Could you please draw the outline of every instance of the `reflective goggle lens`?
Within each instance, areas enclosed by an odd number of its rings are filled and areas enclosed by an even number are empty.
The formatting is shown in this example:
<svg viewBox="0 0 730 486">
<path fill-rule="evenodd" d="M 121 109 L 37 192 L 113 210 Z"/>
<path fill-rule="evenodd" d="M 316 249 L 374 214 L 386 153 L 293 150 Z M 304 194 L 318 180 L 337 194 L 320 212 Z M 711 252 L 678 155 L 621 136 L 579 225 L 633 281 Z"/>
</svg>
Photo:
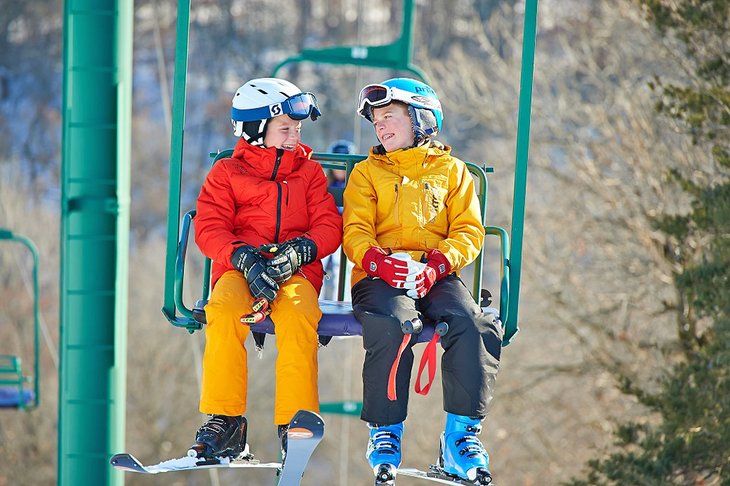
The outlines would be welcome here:
<svg viewBox="0 0 730 486">
<path fill-rule="evenodd" d="M 375 107 L 385 105 L 391 102 L 390 88 L 382 85 L 368 85 L 361 90 L 359 98 L 359 110 L 361 110 L 367 105 Z"/>
<path fill-rule="evenodd" d="M 321 115 L 317 104 L 316 97 L 311 93 L 300 93 L 287 99 L 286 104 L 285 113 L 289 115 L 292 119 L 299 120 L 303 120 L 313 114 L 314 115 L 313 119 Z"/>
</svg>

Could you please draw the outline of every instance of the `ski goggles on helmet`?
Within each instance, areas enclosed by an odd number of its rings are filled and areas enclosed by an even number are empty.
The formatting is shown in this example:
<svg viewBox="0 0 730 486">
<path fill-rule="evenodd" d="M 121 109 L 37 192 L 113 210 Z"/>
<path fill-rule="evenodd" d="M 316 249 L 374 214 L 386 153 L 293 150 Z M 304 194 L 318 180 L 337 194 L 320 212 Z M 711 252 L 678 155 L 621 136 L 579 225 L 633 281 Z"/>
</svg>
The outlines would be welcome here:
<svg viewBox="0 0 730 486">
<path fill-rule="evenodd" d="M 378 84 L 371 84 L 362 89 L 359 96 L 358 113 L 370 121 L 370 113 L 372 107 L 379 107 L 387 105 L 393 101 L 390 87 Z"/>
<path fill-rule="evenodd" d="M 238 109 L 233 107 L 231 116 L 232 120 L 246 122 L 267 119 L 282 115 L 286 115 L 295 120 L 303 120 L 309 117 L 314 121 L 321 115 L 315 95 L 311 93 L 299 93 L 288 98 L 281 103 L 275 103 L 270 105 L 252 109 Z"/>
<path fill-rule="evenodd" d="M 371 84 L 363 88 L 360 93 L 359 98 L 358 113 L 371 122 L 371 109 L 377 107 L 381 107 L 389 104 L 394 101 L 399 101 L 417 108 L 440 109 L 440 104 L 437 100 L 401 89 L 380 84 Z"/>
</svg>

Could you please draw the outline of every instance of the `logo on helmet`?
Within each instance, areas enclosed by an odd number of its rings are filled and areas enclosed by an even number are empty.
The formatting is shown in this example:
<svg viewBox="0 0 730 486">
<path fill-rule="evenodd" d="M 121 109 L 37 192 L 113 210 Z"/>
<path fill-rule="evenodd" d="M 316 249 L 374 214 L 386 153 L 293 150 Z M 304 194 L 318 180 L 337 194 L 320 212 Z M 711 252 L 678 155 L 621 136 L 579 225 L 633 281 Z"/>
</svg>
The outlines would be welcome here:
<svg viewBox="0 0 730 486">
<path fill-rule="evenodd" d="M 438 103 L 434 99 L 429 97 L 421 96 L 415 95 L 417 96 L 412 96 L 412 100 L 421 104 L 425 106 L 431 106 L 436 107 Z"/>
<path fill-rule="evenodd" d="M 283 111 L 281 103 L 276 103 L 278 104 L 273 104 L 269 106 L 269 110 L 272 118 L 280 115 L 284 112 Z"/>
<path fill-rule="evenodd" d="M 427 93 L 431 95 L 436 96 L 436 95 L 435 91 L 431 88 L 427 86 L 423 85 L 425 86 L 414 86 L 414 90 L 418 93 Z"/>
</svg>

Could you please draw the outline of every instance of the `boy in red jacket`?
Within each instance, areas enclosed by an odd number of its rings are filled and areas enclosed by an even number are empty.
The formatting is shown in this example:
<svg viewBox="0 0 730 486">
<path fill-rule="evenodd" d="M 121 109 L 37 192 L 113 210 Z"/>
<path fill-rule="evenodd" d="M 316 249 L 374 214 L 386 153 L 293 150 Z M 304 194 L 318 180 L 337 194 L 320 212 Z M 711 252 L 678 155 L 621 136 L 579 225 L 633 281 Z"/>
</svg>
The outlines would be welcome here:
<svg viewBox="0 0 730 486">
<path fill-rule="evenodd" d="M 328 183 L 321 166 L 310 158 L 312 150 L 300 142 L 301 122 L 308 117 L 314 120 L 320 115 L 315 96 L 282 79 L 265 78 L 251 80 L 239 88 L 232 101 L 232 121 L 238 141 L 231 158 L 221 159 L 213 166 L 204 183 L 197 202 L 197 214 L 194 220 L 196 243 L 204 254 L 213 260 L 212 274 L 213 290 L 205 308 L 207 321 L 200 411 L 213 417 L 198 430 L 193 448 L 201 458 L 219 455 L 237 456 L 246 447 L 247 351 L 244 344 L 250 328 L 244 324 L 268 311 L 275 326 L 278 355 L 276 362 L 275 422 L 282 438 L 293 415 L 300 409 L 318 412 L 317 326 L 322 314 L 317 301 L 323 278 L 321 259 L 337 249 L 341 242 L 342 222 L 333 198 L 327 191 Z"/>
</svg>

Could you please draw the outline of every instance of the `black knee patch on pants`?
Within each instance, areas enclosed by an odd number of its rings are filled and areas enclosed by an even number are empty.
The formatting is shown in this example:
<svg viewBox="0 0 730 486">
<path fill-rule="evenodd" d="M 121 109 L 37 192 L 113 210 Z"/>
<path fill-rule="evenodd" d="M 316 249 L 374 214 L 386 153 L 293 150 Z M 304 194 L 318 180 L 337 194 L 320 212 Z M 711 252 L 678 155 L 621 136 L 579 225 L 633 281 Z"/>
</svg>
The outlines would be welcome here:
<svg viewBox="0 0 730 486">
<path fill-rule="evenodd" d="M 396 376 L 396 388 L 397 400 L 391 402 L 387 395 L 388 380 L 392 366 L 396 358 L 404 335 L 401 329 L 400 320 L 393 316 L 389 316 L 361 310 L 355 305 L 355 316 L 362 325 L 363 329 L 363 346 L 366 352 L 362 375 L 363 379 L 363 409 L 361 415 L 361 419 L 368 422 L 386 425 L 402 422 L 406 417 L 410 383 L 410 378 L 413 362 L 412 344 L 403 351 Z"/>
<path fill-rule="evenodd" d="M 483 418 L 486 414 L 493 397 L 501 352 L 502 329 L 492 314 L 479 313 L 471 316 L 453 315 L 448 319 L 449 331 L 441 340 L 445 351 L 442 357 L 442 378 L 444 394 L 444 409 L 448 412 L 466 416 Z"/>
</svg>

